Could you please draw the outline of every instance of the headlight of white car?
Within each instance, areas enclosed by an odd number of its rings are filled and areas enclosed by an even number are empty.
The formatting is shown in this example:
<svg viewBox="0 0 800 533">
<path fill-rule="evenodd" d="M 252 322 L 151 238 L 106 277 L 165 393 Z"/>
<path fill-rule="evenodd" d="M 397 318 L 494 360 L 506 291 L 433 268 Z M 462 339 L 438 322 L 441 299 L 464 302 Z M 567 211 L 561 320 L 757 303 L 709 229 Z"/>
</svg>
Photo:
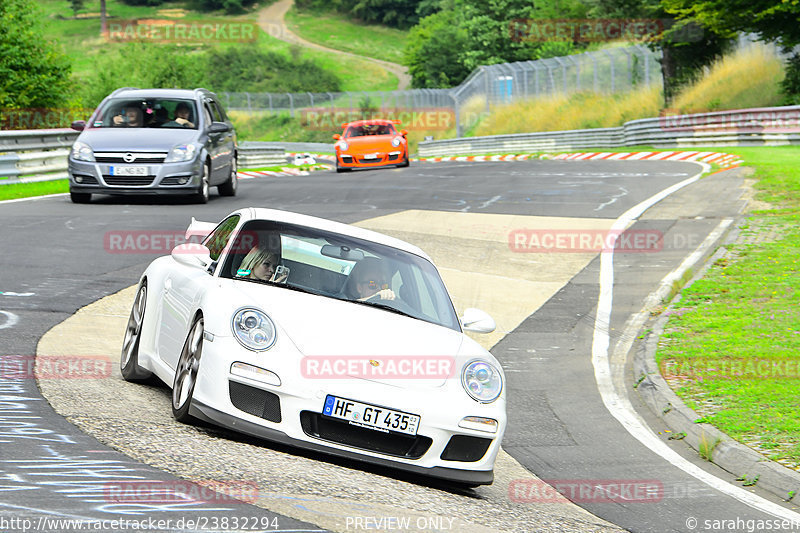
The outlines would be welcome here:
<svg viewBox="0 0 800 533">
<path fill-rule="evenodd" d="M 194 159 L 197 148 L 192 144 L 183 144 L 173 147 L 164 161 L 165 163 L 190 161 Z"/>
<path fill-rule="evenodd" d="M 255 351 L 263 351 L 268 349 L 274 344 L 276 337 L 276 329 L 274 324 L 270 318 L 263 312 L 254 308 L 242 308 L 235 313 L 232 322 L 232 330 L 239 343 L 246 348 Z"/>
<path fill-rule="evenodd" d="M 462 374 L 462 384 L 466 392 L 474 399 L 482 403 L 489 403 L 497 399 L 502 391 L 503 381 L 500 371 L 487 362 L 480 360 L 476 360 L 465 365 Z"/>
<path fill-rule="evenodd" d="M 347 143 L 344 141 L 340 141 L 339 143 L 339 147 L 341 151 L 347 151 L 349 147 Z"/>
<path fill-rule="evenodd" d="M 83 161 L 94 162 L 95 160 L 92 150 L 90 146 L 80 141 L 76 141 L 73 145 L 71 155 L 73 159 Z"/>
<path fill-rule="evenodd" d="M 397 147 L 401 145 L 402 139 L 401 137 L 396 137 L 392 139 L 392 146 Z"/>
</svg>

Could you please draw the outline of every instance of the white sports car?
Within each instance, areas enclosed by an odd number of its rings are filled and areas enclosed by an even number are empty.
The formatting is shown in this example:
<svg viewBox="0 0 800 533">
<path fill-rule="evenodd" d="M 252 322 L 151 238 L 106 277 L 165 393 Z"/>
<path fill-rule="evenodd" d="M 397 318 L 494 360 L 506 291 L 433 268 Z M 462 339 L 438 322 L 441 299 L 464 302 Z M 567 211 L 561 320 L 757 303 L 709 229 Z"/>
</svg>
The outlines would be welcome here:
<svg viewBox="0 0 800 533">
<path fill-rule="evenodd" d="M 493 468 L 507 422 L 503 371 L 495 358 L 462 331 L 489 332 L 496 326 L 490 316 L 477 309 L 467 309 L 459 319 L 438 272 L 428 256 L 417 247 L 385 235 L 328 220 L 276 210 L 247 208 L 236 211 L 217 224 L 192 221 L 186 236 L 204 234 L 203 244 L 186 242 L 150 264 L 141 277 L 123 342 L 121 368 L 125 380 L 136 381 L 155 375 L 172 387 L 172 412 L 177 421 L 190 422 L 196 418 L 262 438 L 474 486 L 493 483 Z"/>
</svg>

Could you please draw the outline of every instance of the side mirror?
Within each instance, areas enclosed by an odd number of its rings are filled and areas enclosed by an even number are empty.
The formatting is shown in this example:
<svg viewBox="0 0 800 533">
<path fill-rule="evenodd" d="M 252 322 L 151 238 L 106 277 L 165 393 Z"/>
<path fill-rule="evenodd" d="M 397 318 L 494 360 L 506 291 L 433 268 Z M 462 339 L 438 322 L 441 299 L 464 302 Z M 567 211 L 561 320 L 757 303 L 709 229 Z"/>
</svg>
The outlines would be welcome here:
<svg viewBox="0 0 800 533">
<path fill-rule="evenodd" d="M 77 131 L 82 131 L 84 130 L 86 125 L 85 121 L 81 120 L 77 121 L 72 122 L 70 128 Z"/>
<path fill-rule="evenodd" d="M 401 130 L 401 132 L 400 132 L 403 137 L 404 135 L 404 137 L 408 135 L 408 131 L 406 130 Z"/>
<path fill-rule="evenodd" d="M 334 140 L 339 140 L 341 139 L 341 135 L 339 134 L 334 134 L 333 137 Z"/>
<path fill-rule="evenodd" d="M 199 268 L 205 270 L 211 265 L 212 261 L 210 257 L 210 251 L 205 245 L 194 243 L 185 243 L 175 247 L 171 253 L 172 258 L 179 263 L 190 267 Z"/>
<path fill-rule="evenodd" d="M 213 122 L 209 128 L 209 133 L 221 133 L 226 132 L 230 130 L 230 126 L 223 122 Z"/>
<path fill-rule="evenodd" d="M 496 329 L 496 324 L 493 318 L 482 310 L 475 308 L 466 308 L 460 320 L 465 331 L 477 333 L 490 333 Z"/>
</svg>

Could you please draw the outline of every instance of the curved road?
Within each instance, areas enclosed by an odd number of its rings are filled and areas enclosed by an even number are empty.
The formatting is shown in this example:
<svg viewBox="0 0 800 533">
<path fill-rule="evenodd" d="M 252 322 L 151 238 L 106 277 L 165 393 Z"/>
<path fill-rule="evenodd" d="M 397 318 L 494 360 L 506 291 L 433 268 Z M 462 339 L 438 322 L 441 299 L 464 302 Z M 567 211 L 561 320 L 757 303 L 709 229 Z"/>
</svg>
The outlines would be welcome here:
<svg viewBox="0 0 800 533">
<path fill-rule="evenodd" d="M 306 40 L 292 32 L 285 23 L 284 17 L 286 13 L 292 6 L 294 0 L 279 0 L 260 11 L 258 17 L 258 23 L 262 30 L 274 37 L 282 41 L 307 47 L 326 52 L 359 59 L 373 63 L 390 72 L 398 78 L 398 90 L 405 90 L 409 87 L 411 80 L 407 67 L 390 62 L 326 47 Z"/>
<path fill-rule="evenodd" d="M 213 197 L 206 206 L 174 205 L 150 199 L 101 198 L 91 205 L 73 205 L 63 196 L 0 204 L 2 267 L 0 307 L 7 315 L 0 328 L 5 370 L 12 355 L 32 356 L 43 334 L 87 304 L 132 285 L 154 254 L 113 253 L 105 239 L 109 231 L 182 231 L 191 215 L 214 221 L 241 205 L 262 205 L 363 224 L 410 240 L 432 253 L 461 309 L 467 301 L 485 302 L 506 334 L 492 350 L 507 370 L 511 422 L 503 445 L 511 457 L 498 464 L 498 483 L 463 493 L 367 467 L 311 456 L 257 442 L 218 429 L 177 427 L 163 412 L 164 387 L 138 387 L 133 392 L 115 381 L 99 380 L 99 385 L 112 385 L 115 401 L 92 400 L 92 384 L 56 380 L 50 385 L 88 387 L 84 395 L 47 393 L 59 410 L 72 401 L 76 407 L 68 416 L 85 430 L 141 459 L 189 479 L 233 479 L 245 467 L 235 462 L 243 456 L 248 466 L 280 455 L 272 493 L 305 493 L 307 501 L 274 501 L 266 506 L 281 516 L 250 506 L 236 508 L 237 517 L 252 513 L 284 521 L 280 527 L 306 531 L 319 527 L 356 532 L 353 523 L 342 528 L 342 505 L 377 519 L 394 516 L 402 509 L 463 519 L 469 530 L 548 531 L 612 530 L 600 521 L 573 511 L 541 491 L 524 469 L 560 485 L 585 486 L 602 480 L 635 490 L 609 502 L 598 494 L 574 493 L 571 498 L 597 516 L 631 531 L 711 531 L 715 520 L 734 520 L 718 530 L 747 531 L 747 520 L 773 520 L 778 502 L 762 493 L 753 507 L 730 495 L 724 483 L 733 477 L 702 462 L 683 443 L 658 435 L 659 443 L 705 474 L 694 473 L 674 457 L 655 454 L 615 412 L 591 359 L 599 326 L 610 334 L 612 373 L 626 369 L 613 356 L 631 315 L 641 309 L 643 300 L 720 221 L 738 214 L 741 181 L 735 173 L 716 174 L 687 186 L 643 213 L 633 229 L 663 235 L 663 248 L 614 253 L 614 298 L 609 321 L 598 310 L 603 259 L 596 254 L 510 253 L 507 235 L 520 229 L 526 236 L 606 229 L 625 212 L 664 189 L 698 173 L 698 164 L 671 162 L 533 162 L 418 164 L 406 169 L 243 180 L 238 198 Z M 175 478 L 131 460 L 79 432 L 42 402 L 31 379 L 2 373 L 0 518 L 56 516 L 116 517 L 137 511 L 108 505 L 109 481 Z M 179 459 L 195 453 L 213 458 L 213 453 L 188 446 L 198 438 L 236 451 L 221 465 Z M 196 516 L 204 510 L 222 516 L 230 510 L 208 511 L 209 502 L 184 502 L 177 507 L 142 508 L 140 516 L 184 516 L 188 504 Z M 84 338 L 110 336 L 103 323 L 118 319 L 118 309 L 94 310 L 94 328 Z M 54 330 L 47 336 L 81 355 L 87 344 Z M 98 409 L 110 406 L 121 412 L 114 418 Z M 661 431 L 644 409 L 637 414 Z M 446 531 L 444 521 L 427 530 Z M 659 486 L 658 498 L 646 489 Z M 638 408 L 634 392 L 625 393 Z M 707 482 L 709 473 L 723 480 Z"/>
</svg>

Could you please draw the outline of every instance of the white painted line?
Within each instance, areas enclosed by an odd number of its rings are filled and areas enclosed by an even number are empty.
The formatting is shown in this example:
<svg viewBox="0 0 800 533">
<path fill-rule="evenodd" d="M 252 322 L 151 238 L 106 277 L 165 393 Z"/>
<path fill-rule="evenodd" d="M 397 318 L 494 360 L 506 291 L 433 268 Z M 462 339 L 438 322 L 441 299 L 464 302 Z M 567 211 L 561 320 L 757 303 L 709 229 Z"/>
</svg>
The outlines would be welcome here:
<svg viewBox="0 0 800 533">
<path fill-rule="evenodd" d="M 0 314 L 5 316 L 6 320 L 2 323 L 0 323 L 0 329 L 8 329 L 13 327 L 17 323 L 19 319 L 17 315 L 11 312 L 0 310 Z"/>
<path fill-rule="evenodd" d="M 592 360 L 598 390 L 607 409 L 631 435 L 649 449 L 683 471 L 719 491 L 753 508 L 779 518 L 790 520 L 800 520 L 800 514 L 796 513 L 738 487 L 734 486 L 696 466 L 666 445 L 647 425 L 642 418 L 638 415 L 624 392 L 616 389 L 612 376 L 609 358 L 610 323 L 613 299 L 614 270 L 613 269 L 613 249 L 601 253 L 600 288 L 592 346 Z M 708 170 L 708 165 L 703 165 L 703 171 L 662 191 L 633 207 L 621 215 L 610 228 L 609 233 L 620 232 L 639 217 L 647 209 L 682 188 L 698 180 L 702 174 Z"/>
</svg>

